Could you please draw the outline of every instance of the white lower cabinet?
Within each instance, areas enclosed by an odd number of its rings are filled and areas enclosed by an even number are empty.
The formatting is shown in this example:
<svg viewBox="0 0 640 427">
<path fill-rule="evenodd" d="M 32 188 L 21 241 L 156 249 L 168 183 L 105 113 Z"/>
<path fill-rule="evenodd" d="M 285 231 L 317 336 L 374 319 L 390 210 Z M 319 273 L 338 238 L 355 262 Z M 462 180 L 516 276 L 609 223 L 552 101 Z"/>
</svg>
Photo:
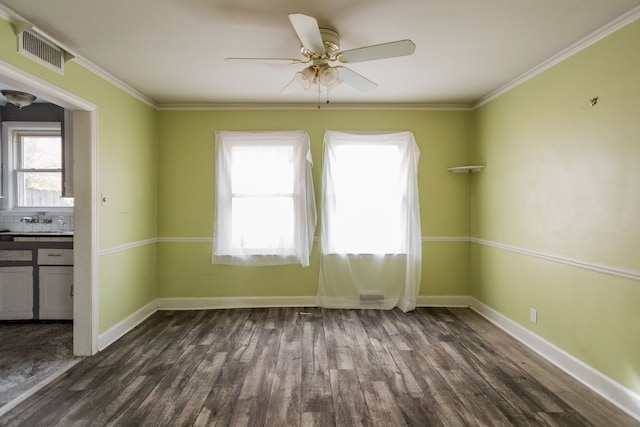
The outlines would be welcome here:
<svg viewBox="0 0 640 427">
<path fill-rule="evenodd" d="M 33 311 L 33 267 L 0 267 L 0 320 L 32 319 L 34 314 Z"/>
<path fill-rule="evenodd" d="M 54 319 L 59 319 L 64 320 L 73 318 L 73 266 L 39 266 L 39 319 L 43 320 Z"/>
</svg>

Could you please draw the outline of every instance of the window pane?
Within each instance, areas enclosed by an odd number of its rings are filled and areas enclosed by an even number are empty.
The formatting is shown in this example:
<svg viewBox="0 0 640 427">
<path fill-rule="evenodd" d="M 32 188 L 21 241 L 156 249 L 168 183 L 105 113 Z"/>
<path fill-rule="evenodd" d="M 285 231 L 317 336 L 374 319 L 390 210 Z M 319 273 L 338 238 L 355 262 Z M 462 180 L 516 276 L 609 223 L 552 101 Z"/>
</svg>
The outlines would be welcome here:
<svg viewBox="0 0 640 427">
<path fill-rule="evenodd" d="M 21 137 L 22 149 L 22 169 L 62 169 L 62 141 L 60 136 L 25 136 Z"/>
<path fill-rule="evenodd" d="M 336 182 L 340 182 L 339 189 L 341 193 L 363 198 L 380 193 L 391 194 L 402 191 L 400 180 L 402 176 L 400 153 L 396 145 L 356 144 L 352 145 L 340 145 L 335 147 L 335 157 L 332 161 L 332 172 Z"/>
<path fill-rule="evenodd" d="M 345 253 L 362 253 L 379 254 L 403 252 L 406 240 L 405 225 L 405 187 L 401 153 L 397 145 L 364 144 L 335 145 L 331 161 L 332 187 L 334 204 L 329 233 L 330 252 Z"/>
<path fill-rule="evenodd" d="M 235 147 L 232 150 L 231 176 L 232 194 L 242 194 L 264 195 L 271 194 L 293 194 L 294 154 L 293 146 L 271 146 L 267 147 L 253 146 Z"/>
<path fill-rule="evenodd" d="M 62 172 L 17 172 L 17 205 L 20 207 L 29 206 L 40 207 L 63 206 L 73 206 L 73 198 L 61 198 L 62 192 Z"/>
<path fill-rule="evenodd" d="M 292 249 L 294 245 L 294 202 L 293 197 L 251 197 L 247 198 L 232 198 L 232 247 L 253 250 L 258 253 L 262 250 L 266 253 L 281 253 L 281 249 Z"/>
</svg>

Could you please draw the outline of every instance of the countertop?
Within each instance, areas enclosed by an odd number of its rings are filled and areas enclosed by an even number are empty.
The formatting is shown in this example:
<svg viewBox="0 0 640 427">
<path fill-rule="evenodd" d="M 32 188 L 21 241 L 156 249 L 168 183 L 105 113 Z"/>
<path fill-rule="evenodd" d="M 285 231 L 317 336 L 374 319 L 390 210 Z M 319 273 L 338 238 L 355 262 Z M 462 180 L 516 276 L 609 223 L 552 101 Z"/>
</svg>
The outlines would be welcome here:
<svg viewBox="0 0 640 427">
<path fill-rule="evenodd" d="M 57 232 L 19 232 L 5 231 L 0 233 L 0 241 L 10 242 L 13 241 L 72 241 L 74 235 L 73 231 L 61 232 L 63 233 Z"/>
</svg>

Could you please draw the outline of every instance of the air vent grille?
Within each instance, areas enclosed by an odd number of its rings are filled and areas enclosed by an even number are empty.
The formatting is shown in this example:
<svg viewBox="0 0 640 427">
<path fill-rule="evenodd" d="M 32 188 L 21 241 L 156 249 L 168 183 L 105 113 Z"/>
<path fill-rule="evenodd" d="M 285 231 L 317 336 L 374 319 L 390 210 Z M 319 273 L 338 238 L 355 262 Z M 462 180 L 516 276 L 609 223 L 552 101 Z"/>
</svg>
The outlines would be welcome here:
<svg viewBox="0 0 640 427">
<path fill-rule="evenodd" d="M 62 74 L 64 73 L 64 51 L 54 44 L 43 38 L 33 31 L 28 30 L 19 33 L 19 52 L 28 57 Z"/>
</svg>

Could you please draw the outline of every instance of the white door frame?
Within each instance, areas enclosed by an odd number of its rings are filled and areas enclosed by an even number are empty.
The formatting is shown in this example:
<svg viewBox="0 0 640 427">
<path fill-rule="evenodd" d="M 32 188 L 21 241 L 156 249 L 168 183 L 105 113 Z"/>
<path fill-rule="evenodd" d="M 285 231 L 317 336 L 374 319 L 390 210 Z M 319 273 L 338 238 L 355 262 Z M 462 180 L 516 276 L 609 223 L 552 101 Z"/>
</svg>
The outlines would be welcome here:
<svg viewBox="0 0 640 427">
<path fill-rule="evenodd" d="M 62 107 L 72 112 L 74 202 L 74 300 L 73 351 L 75 355 L 90 355 L 98 352 L 98 252 L 97 209 L 97 106 L 7 63 L 0 61 L 0 81 Z"/>
</svg>

